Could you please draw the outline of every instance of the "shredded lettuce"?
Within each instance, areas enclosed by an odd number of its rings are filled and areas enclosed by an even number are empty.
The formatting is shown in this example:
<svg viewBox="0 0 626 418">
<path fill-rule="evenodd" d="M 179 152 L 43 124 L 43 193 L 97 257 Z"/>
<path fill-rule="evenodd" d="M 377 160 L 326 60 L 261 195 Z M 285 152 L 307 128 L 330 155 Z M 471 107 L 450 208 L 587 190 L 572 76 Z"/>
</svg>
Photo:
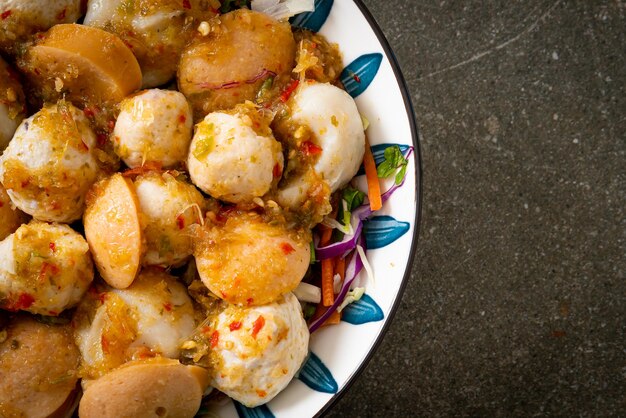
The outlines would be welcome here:
<svg viewBox="0 0 626 418">
<path fill-rule="evenodd" d="M 299 301 L 303 302 L 316 303 L 320 303 L 322 298 L 321 291 L 319 287 L 303 282 L 301 282 L 298 286 L 293 292 Z"/>
<path fill-rule="evenodd" d="M 366 289 L 363 287 L 359 287 L 352 290 L 351 290 L 347 293 L 345 298 L 341 304 L 337 309 L 338 312 L 340 312 L 346 307 L 352 303 L 353 303 L 360 300 L 365 293 Z"/>
<path fill-rule="evenodd" d="M 300 13 L 314 11 L 315 7 L 314 4 L 314 0 L 252 0 L 251 3 L 252 10 L 264 13 L 272 17 L 277 20 L 281 20 L 288 19 L 293 16 Z"/>
</svg>

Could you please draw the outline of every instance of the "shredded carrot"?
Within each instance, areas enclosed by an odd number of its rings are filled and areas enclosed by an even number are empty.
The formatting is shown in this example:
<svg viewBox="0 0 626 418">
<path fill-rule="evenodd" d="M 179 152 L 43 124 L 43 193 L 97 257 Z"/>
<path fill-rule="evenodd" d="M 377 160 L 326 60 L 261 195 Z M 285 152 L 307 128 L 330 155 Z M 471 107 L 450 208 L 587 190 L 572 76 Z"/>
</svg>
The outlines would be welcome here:
<svg viewBox="0 0 626 418">
<path fill-rule="evenodd" d="M 336 325 L 340 323 L 341 319 L 341 312 L 335 311 L 330 315 L 322 325 L 322 327 L 330 325 Z M 328 308 L 321 305 L 318 305 L 315 313 L 313 317 L 315 319 L 317 319 L 327 312 Z"/>
<path fill-rule="evenodd" d="M 321 262 L 322 305 L 326 307 L 332 306 L 334 302 L 333 278 L 334 274 L 334 259 L 326 259 Z M 332 236 L 332 229 L 323 225 L 320 225 L 321 230 L 320 245 L 325 246 L 329 244 Z"/>
<path fill-rule="evenodd" d="M 322 271 L 322 302 L 323 306 L 328 307 L 333 305 L 334 301 L 334 292 L 333 288 L 334 280 L 334 264 L 333 259 L 326 259 L 322 261 L 321 265 Z"/>
<path fill-rule="evenodd" d="M 364 160 L 364 164 L 368 188 L 368 196 L 372 212 L 382 208 L 382 202 L 379 179 L 378 177 L 376 165 L 368 140 L 366 140 Z"/>
</svg>

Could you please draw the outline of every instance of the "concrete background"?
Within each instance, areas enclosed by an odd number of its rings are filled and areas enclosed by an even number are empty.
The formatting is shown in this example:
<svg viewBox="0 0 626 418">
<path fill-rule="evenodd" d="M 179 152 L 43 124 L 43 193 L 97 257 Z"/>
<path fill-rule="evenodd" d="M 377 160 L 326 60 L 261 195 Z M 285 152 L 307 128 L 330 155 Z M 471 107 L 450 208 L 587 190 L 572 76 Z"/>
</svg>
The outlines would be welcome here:
<svg viewBox="0 0 626 418">
<path fill-rule="evenodd" d="M 620 0 L 431 1 L 365 0 L 394 48 L 409 85 L 421 134 L 424 176 L 424 203 L 422 232 L 410 283 L 388 335 L 363 374 L 327 416 L 331 417 L 486 416 L 626 416 L 626 222 L 623 209 L 626 205 L 626 3 Z"/>
</svg>

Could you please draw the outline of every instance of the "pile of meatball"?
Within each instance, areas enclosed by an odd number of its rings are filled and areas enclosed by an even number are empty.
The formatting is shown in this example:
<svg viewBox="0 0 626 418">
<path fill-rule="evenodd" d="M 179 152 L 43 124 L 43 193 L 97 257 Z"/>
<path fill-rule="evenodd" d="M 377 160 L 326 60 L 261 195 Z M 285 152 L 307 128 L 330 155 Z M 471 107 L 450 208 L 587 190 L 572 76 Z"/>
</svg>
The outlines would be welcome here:
<svg viewBox="0 0 626 418">
<path fill-rule="evenodd" d="M 218 0 L 96 0 L 0 1 L 0 216 L 0 415 L 11 417 L 71 416 L 77 407 L 80 417 L 160 416 L 193 417 L 205 396 L 215 388 L 250 408 L 268 402 L 286 387 L 307 357 L 309 334 L 299 300 L 292 294 L 310 269 L 312 229 L 331 212 L 334 195 L 355 176 L 364 156 L 365 138 L 362 121 L 354 101 L 337 81 L 342 62 L 337 48 L 318 35 L 297 30 L 262 13 L 241 9 L 221 14 Z"/>
</svg>

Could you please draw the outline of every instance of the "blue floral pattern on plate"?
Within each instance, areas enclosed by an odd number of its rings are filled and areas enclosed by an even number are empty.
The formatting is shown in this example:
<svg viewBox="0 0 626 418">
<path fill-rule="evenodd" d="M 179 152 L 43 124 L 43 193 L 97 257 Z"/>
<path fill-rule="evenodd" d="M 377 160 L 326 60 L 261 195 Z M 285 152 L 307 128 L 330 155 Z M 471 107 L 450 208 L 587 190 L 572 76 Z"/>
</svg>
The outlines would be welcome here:
<svg viewBox="0 0 626 418">
<path fill-rule="evenodd" d="M 312 389 L 319 392 L 334 394 L 338 392 L 338 387 L 337 383 L 329 369 L 324 364 L 318 356 L 311 352 L 298 374 L 297 378 Z"/>
<path fill-rule="evenodd" d="M 361 56 L 348 65 L 342 72 L 340 76 L 340 79 L 348 93 L 354 98 L 360 96 L 370 85 L 376 76 L 382 62 L 383 56 L 379 53 L 373 53 Z"/>
<path fill-rule="evenodd" d="M 342 321 L 355 325 L 361 325 L 366 323 L 377 322 L 384 319 L 384 314 L 382 310 L 379 306 L 370 296 L 366 294 L 359 300 L 347 306 L 342 312 Z"/>
<path fill-rule="evenodd" d="M 302 13 L 292 18 L 290 22 L 293 26 L 310 30 L 318 33 L 326 21 L 329 15 L 333 5 L 333 0 L 315 0 L 315 10 L 312 12 Z"/>
<path fill-rule="evenodd" d="M 367 246 L 367 248 L 371 250 L 385 247 L 394 242 L 408 232 L 410 228 L 410 223 L 398 221 L 396 219 L 390 216 L 378 216 L 368 219 L 364 224 L 364 234 Z"/>
</svg>

